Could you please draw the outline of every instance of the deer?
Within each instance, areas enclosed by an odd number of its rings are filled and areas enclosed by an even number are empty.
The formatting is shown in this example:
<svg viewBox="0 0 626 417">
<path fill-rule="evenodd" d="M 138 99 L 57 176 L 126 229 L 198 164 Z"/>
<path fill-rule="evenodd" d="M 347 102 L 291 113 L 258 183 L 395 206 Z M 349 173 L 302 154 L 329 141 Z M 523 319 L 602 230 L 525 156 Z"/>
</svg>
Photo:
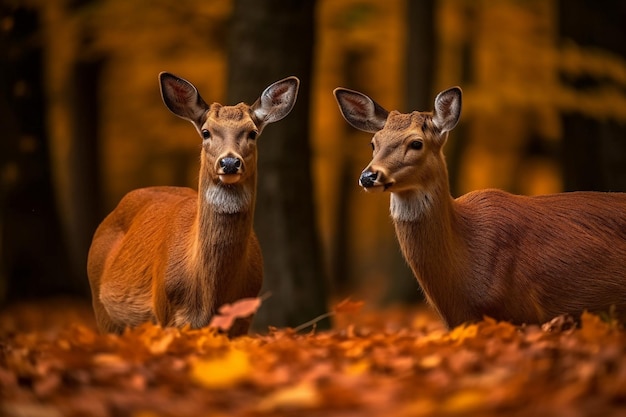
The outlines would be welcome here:
<svg viewBox="0 0 626 417">
<path fill-rule="evenodd" d="M 334 95 L 343 118 L 354 128 L 371 133 L 372 160 L 360 174 L 359 185 L 367 192 L 390 192 L 390 215 L 401 251 L 419 284 L 427 300 L 448 328 L 482 320 L 485 316 L 518 324 L 541 324 L 563 314 L 579 319 L 582 312 L 612 313 L 623 320 L 626 310 L 626 194 L 582 191 L 533 196 L 516 195 L 497 189 L 476 190 L 456 198 L 451 197 L 447 168 L 443 149 L 449 134 L 459 121 L 462 103 L 462 89 L 453 87 L 437 94 L 432 111 L 404 113 L 387 110 L 363 93 L 344 88 L 334 89 Z"/>
<path fill-rule="evenodd" d="M 168 72 L 160 72 L 159 78 L 162 101 L 172 113 L 192 123 L 202 139 L 198 187 L 198 191 L 186 187 L 159 186 L 136 189 L 125 195 L 114 210 L 103 220 L 96 230 L 89 250 L 87 270 L 92 294 L 92 303 L 98 329 L 104 333 L 121 333 L 126 329 L 148 322 L 163 326 L 200 328 L 208 325 L 219 306 L 259 294 L 263 278 L 263 261 L 260 246 L 253 229 L 257 181 L 257 141 L 265 127 L 286 117 L 295 105 L 300 81 L 292 76 L 276 82 L 267 87 L 252 105 L 242 103 L 232 106 L 215 103 L 207 105 L 193 84 Z M 228 334 L 233 337 L 248 332 L 250 319 L 237 321 Z"/>
</svg>

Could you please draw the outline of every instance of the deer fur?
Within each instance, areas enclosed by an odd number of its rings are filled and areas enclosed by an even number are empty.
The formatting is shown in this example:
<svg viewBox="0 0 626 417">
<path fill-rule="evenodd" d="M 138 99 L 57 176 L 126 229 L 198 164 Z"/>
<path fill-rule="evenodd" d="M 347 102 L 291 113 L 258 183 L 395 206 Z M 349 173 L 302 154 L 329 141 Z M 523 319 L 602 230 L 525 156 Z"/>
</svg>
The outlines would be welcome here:
<svg viewBox="0 0 626 417">
<path fill-rule="evenodd" d="M 450 196 L 447 168 L 442 150 L 450 132 L 457 124 L 461 110 L 461 88 L 455 87 L 438 94 L 433 111 L 404 114 L 395 111 L 389 112 L 363 93 L 341 88 L 334 91 L 342 116 L 355 128 L 372 133 L 373 159 L 361 174 L 360 183 L 366 191 L 389 191 L 391 216 L 402 252 L 428 300 L 449 327 L 488 316 L 516 323 L 541 323 L 561 314 L 579 315 L 582 311 L 607 312 L 613 307 L 622 319 L 626 311 L 626 193 L 576 192 L 537 196 L 521 196 L 494 189 L 471 192 L 455 199 Z"/>
<path fill-rule="evenodd" d="M 258 296 L 262 281 L 262 254 L 253 228 L 257 175 L 257 138 L 267 124 L 280 120 L 290 112 L 296 100 L 299 82 L 294 76 L 268 86 L 258 100 L 251 106 L 241 103 L 234 106 L 207 105 L 192 84 L 165 71 L 159 76 L 163 101 L 174 114 L 193 123 L 202 138 L 198 192 L 183 187 L 151 187 L 134 190 L 127 194 L 96 230 L 88 257 L 88 271 L 96 320 L 100 331 L 121 333 L 126 327 L 133 327 L 145 322 L 151 322 L 166 326 L 189 326 L 196 328 L 206 326 L 219 307 L 242 298 Z M 247 332 L 250 320 L 237 322 L 230 332 L 233 336 Z"/>
</svg>

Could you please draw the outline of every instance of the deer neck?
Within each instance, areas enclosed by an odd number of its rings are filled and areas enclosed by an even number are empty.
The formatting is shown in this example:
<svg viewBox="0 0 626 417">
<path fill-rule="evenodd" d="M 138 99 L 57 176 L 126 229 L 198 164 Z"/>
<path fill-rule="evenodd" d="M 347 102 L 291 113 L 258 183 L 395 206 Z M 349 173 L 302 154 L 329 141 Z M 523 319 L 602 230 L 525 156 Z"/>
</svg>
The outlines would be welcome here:
<svg viewBox="0 0 626 417">
<path fill-rule="evenodd" d="M 244 182 L 228 185 L 217 183 L 210 179 L 200 179 L 200 189 L 198 196 L 197 227 L 196 226 L 198 259 L 217 273 L 224 272 L 219 269 L 236 270 L 241 261 L 233 265 L 232 259 L 240 259 L 245 254 L 245 250 L 252 232 L 256 190 L 256 177 L 249 177 Z M 238 252 L 238 256 L 233 257 L 229 256 L 233 251 Z M 222 266 L 221 261 L 227 263 Z"/>
<path fill-rule="evenodd" d="M 190 267 L 191 274 L 194 278 L 191 285 L 195 304 L 208 306 L 197 311 L 202 311 L 202 316 L 197 319 L 200 326 L 205 325 L 209 318 L 228 297 L 225 289 L 237 290 L 236 283 L 241 281 L 242 268 L 246 265 L 245 259 L 253 229 L 256 183 L 252 178 L 243 183 L 231 185 L 216 184 L 210 181 L 201 180 L 198 196 L 198 207 L 194 227 L 194 237 Z"/>
<path fill-rule="evenodd" d="M 454 322 L 455 311 L 465 308 L 458 303 L 458 297 L 462 292 L 462 284 L 461 267 L 465 253 L 462 240 L 458 237 L 458 221 L 454 206 L 456 202 L 452 199 L 447 182 L 441 182 L 424 190 L 410 191 L 391 194 L 390 209 L 398 240 L 405 258 L 409 264 L 428 300 L 438 311 L 447 323 Z"/>
</svg>

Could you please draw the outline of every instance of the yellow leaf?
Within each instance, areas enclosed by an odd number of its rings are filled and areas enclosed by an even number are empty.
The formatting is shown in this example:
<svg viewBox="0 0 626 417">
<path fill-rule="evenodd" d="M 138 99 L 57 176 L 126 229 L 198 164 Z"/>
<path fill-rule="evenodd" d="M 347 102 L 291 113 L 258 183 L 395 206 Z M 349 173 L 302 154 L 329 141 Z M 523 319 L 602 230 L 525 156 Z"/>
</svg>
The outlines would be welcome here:
<svg viewBox="0 0 626 417">
<path fill-rule="evenodd" d="M 426 346 L 432 343 L 442 341 L 446 335 L 445 331 L 441 329 L 431 331 L 422 337 L 418 338 L 415 342 L 415 347 L 420 348 Z"/>
<path fill-rule="evenodd" d="M 201 359 L 194 362 L 191 367 L 191 378 L 199 384 L 211 389 L 220 388 L 229 388 L 248 378 L 253 371 L 248 354 L 242 350 L 230 349 L 226 355 L 222 357 L 205 360 Z"/>
<path fill-rule="evenodd" d="M 432 369 L 437 367 L 441 365 L 442 361 L 442 357 L 439 355 L 435 354 L 431 354 L 422 358 L 419 362 L 419 366 L 424 369 Z"/>
<path fill-rule="evenodd" d="M 346 366 L 345 371 L 346 374 L 352 376 L 357 376 L 365 374 L 370 368 L 370 363 L 365 360 L 360 360 L 350 364 Z"/>
<path fill-rule="evenodd" d="M 157 355 L 165 353 L 171 343 L 175 338 L 175 334 L 170 331 L 168 332 L 163 332 L 160 337 L 156 337 L 152 340 L 146 340 L 146 345 L 147 343 L 148 348 L 152 354 Z"/>
<path fill-rule="evenodd" d="M 461 344 L 465 339 L 476 338 L 478 328 L 476 324 L 472 324 L 468 325 L 463 324 L 463 325 L 458 326 L 451 330 L 448 336 L 451 341 L 457 341 Z"/>
<path fill-rule="evenodd" d="M 453 413 L 453 414 L 470 412 L 478 409 L 484 406 L 485 401 L 485 397 L 484 393 L 474 390 L 465 390 L 454 394 L 450 397 L 447 400 L 443 405 L 443 409 L 448 413 Z"/>
<path fill-rule="evenodd" d="M 322 399 L 317 389 L 310 383 L 302 383 L 292 387 L 283 388 L 277 391 L 260 401 L 257 408 L 260 412 L 269 412 L 282 409 L 297 409 L 312 408 L 321 404 Z"/>
</svg>

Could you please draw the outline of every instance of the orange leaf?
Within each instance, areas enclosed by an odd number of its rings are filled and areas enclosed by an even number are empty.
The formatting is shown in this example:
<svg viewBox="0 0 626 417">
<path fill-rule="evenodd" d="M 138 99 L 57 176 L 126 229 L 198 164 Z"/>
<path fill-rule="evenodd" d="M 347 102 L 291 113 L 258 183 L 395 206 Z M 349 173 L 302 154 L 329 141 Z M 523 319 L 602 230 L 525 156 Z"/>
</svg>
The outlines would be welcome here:
<svg viewBox="0 0 626 417">
<path fill-rule="evenodd" d="M 336 314 L 349 313 L 356 313 L 360 311 L 364 304 L 364 301 L 352 301 L 348 298 L 347 298 L 335 305 L 334 309 L 333 309 Z"/>
<path fill-rule="evenodd" d="M 226 331 L 230 329 L 237 318 L 245 318 L 255 313 L 261 304 L 261 298 L 257 297 L 252 298 L 243 298 L 231 304 L 224 304 L 219 309 L 219 314 L 216 314 L 212 319 L 209 326 Z"/>
<path fill-rule="evenodd" d="M 584 339 L 590 342 L 595 342 L 600 341 L 607 336 L 610 331 L 610 326 L 606 323 L 597 315 L 584 311 L 581 316 L 581 323 L 580 336 Z"/>
</svg>

